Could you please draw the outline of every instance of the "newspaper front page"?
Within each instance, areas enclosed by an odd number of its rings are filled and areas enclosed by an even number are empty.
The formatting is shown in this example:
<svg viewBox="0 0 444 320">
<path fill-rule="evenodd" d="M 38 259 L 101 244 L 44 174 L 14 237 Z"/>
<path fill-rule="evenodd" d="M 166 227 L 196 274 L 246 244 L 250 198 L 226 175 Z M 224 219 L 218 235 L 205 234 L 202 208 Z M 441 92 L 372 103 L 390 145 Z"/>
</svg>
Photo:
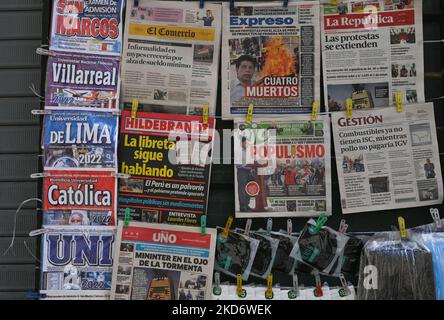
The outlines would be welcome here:
<svg viewBox="0 0 444 320">
<path fill-rule="evenodd" d="M 115 262 L 113 270 L 111 300 L 211 300 L 212 279 L 215 249 L 217 233 L 215 229 L 207 228 L 205 234 L 201 234 L 201 229 L 196 227 L 185 227 L 157 224 L 131 222 L 127 228 L 120 222 L 117 235 Z"/>
<path fill-rule="evenodd" d="M 234 9 L 230 10 L 229 3 L 225 3 L 223 9 L 222 64 L 222 114 L 224 119 L 232 119 L 246 114 L 248 105 L 254 104 L 254 114 L 291 114 L 302 113 L 311 111 L 314 100 L 319 100 L 320 94 L 320 46 L 319 1 L 310 1 L 290 2 L 288 7 L 283 7 L 282 1 L 269 3 L 253 2 L 237 2 Z"/>
<path fill-rule="evenodd" d="M 90 226 L 50 226 L 43 235 L 42 244 L 43 252 L 41 286 L 40 294 L 46 294 L 46 299 L 79 299 L 83 300 L 90 299 L 109 299 L 110 296 L 116 227 Z"/>
<path fill-rule="evenodd" d="M 209 115 L 215 115 L 218 83 L 219 56 L 221 25 L 221 4 L 205 4 L 204 8 L 200 10 L 198 2 L 183 2 L 136 0 L 128 0 L 126 10 L 125 37 L 122 61 L 122 102 L 130 105 L 135 97 L 139 100 L 139 106 L 144 111 L 194 115 L 201 114 L 203 105 L 209 105 Z"/>
<path fill-rule="evenodd" d="M 352 118 L 348 119 L 341 113 L 332 113 L 332 122 L 342 208 L 343 214 L 372 211 L 434 205 L 443 203 L 443 185 L 435 123 L 433 104 L 418 104 L 404 107 L 403 113 L 396 112 L 395 108 L 386 108 L 378 110 L 369 110 L 355 111 Z"/>
<path fill-rule="evenodd" d="M 336 111 L 345 110 L 347 98 L 353 99 L 353 109 L 370 109 L 389 106 L 394 104 L 396 93 L 401 92 L 404 104 L 411 104 L 424 101 L 424 73 L 423 50 L 422 9 L 422 0 L 413 0 L 409 1 L 399 0 L 380 1 L 376 0 L 356 1 L 342 1 L 337 5 L 331 5 L 331 1 L 323 0 L 321 10 L 322 50 L 323 72 L 325 100 L 327 111 Z"/>
<path fill-rule="evenodd" d="M 318 216 L 323 213 L 331 214 L 330 121 L 328 116 L 322 115 L 315 121 L 311 121 L 310 116 L 292 116 L 285 120 L 264 119 L 254 118 L 251 130 L 244 122 L 235 121 L 234 149 L 235 153 L 235 181 L 236 217 L 240 218 L 261 217 L 297 217 Z"/>
</svg>

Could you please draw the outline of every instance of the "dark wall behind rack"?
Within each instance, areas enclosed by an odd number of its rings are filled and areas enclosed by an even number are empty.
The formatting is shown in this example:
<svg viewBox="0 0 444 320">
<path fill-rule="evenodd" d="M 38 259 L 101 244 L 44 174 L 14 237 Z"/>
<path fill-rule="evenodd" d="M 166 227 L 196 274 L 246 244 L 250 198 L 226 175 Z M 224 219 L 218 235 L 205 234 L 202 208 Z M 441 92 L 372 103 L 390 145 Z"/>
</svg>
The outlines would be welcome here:
<svg viewBox="0 0 444 320">
<path fill-rule="evenodd" d="M 39 239 L 28 237 L 29 231 L 38 228 L 41 219 L 36 202 L 28 202 L 17 218 L 16 238 L 13 250 L 3 255 L 10 243 L 13 232 L 15 211 L 21 202 L 29 198 L 40 197 L 40 182 L 29 179 L 30 174 L 42 170 L 39 162 L 40 146 L 41 119 L 31 115 L 30 110 L 41 108 L 40 99 L 34 95 L 29 87 L 33 85 L 44 96 L 46 59 L 37 55 L 34 50 L 42 44 L 48 44 L 51 6 L 51 0 L 0 0 L 0 7 L 0 299 L 15 299 L 26 298 L 26 292 L 38 290 L 39 274 Z M 397 223 L 397 216 L 405 216 L 407 228 L 431 222 L 428 207 L 357 214 L 344 216 L 341 212 L 336 167 L 332 160 L 333 216 L 329 218 L 328 225 L 334 228 L 338 227 L 341 219 L 346 218 L 350 231 L 377 231 L 388 230 Z M 225 224 L 226 218 L 234 213 L 234 175 L 232 165 L 214 165 L 212 171 L 208 218 L 208 225 L 212 227 Z M 424 44 L 425 74 L 425 91 L 427 100 L 444 96 L 444 43 Z M 444 0 L 424 0 L 424 40 L 437 40 L 444 39 Z M 444 100 L 435 100 L 435 111 L 440 149 L 444 153 Z M 273 220 L 275 230 L 286 229 L 286 218 Z M 294 231 L 299 231 L 307 219 L 292 219 Z M 217 120 L 218 129 L 231 128 L 233 122 Z M 266 227 L 266 219 L 255 219 L 252 228 Z M 274 275 L 281 284 L 289 284 L 289 277 L 282 275 Z M 233 226 L 244 227 L 245 221 L 241 219 L 236 219 Z M 301 281 L 309 285 L 311 280 L 307 277 Z M 221 115 L 220 102 L 217 108 L 217 116 Z M 332 285 L 335 280 L 326 278 Z M 440 205 L 439 210 L 444 213 L 444 208 Z M 257 279 L 250 279 L 258 284 Z"/>
</svg>

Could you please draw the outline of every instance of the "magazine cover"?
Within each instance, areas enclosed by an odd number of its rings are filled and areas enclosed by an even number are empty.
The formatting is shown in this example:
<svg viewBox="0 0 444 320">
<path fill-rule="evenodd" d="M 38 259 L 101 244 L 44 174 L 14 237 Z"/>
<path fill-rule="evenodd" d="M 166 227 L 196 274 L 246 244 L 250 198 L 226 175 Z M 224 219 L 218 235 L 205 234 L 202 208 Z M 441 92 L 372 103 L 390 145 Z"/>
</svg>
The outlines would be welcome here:
<svg viewBox="0 0 444 320">
<path fill-rule="evenodd" d="M 100 108 L 106 110 L 113 110 L 118 108 L 118 101 L 120 78 L 120 62 L 117 58 L 102 56 L 60 52 L 55 55 L 49 56 L 47 68 L 47 87 L 45 103 L 45 107 L 64 107 L 79 106 L 87 108 Z"/>
<path fill-rule="evenodd" d="M 122 47 L 122 16 L 124 0 L 53 0 L 52 15 L 50 50 L 61 51 L 85 53 L 94 53 L 104 55 L 109 55 L 120 56 Z"/>
<path fill-rule="evenodd" d="M 206 228 L 206 234 L 201 234 L 201 228 L 195 227 L 184 227 L 149 223 L 131 222 L 128 227 L 124 227 L 122 222 L 119 222 L 116 245 L 117 250 L 115 256 L 116 262 L 113 267 L 113 271 L 111 295 L 111 300 L 211 300 L 213 270 L 215 249 L 217 233 L 215 229 Z"/>
<path fill-rule="evenodd" d="M 174 1 L 127 0 L 125 28 L 125 38 L 122 61 L 122 102 L 130 103 L 137 97 L 142 111 L 177 114 L 198 115 L 202 114 L 202 105 L 209 105 L 209 115 L 215 115 L 218 84 L 219 60 L 221 24 L 221 4 L 205 3 L 204 8 L 200 9 L 197 1 L 180 2 Z"/>
<path fill-rule="evenodd" d="M 111 169 L 117 172 L 117 149 L 118 117 L 110 113 L 88 111 L 70 108 L 69 110 L 63 110 L 51 109 L 50 113 L 45 115 L 43 135 L 44 165 L 46 169 L 51 168 L 71 170 L 79 169 L 83 170 L 87 168 L 100 169 Z"/>
<path fill-rule="evenodd" d="M 222 114 L 224 119 L 232 119 L 246 114 L 248 105 L 254 104 L 254 114 L 291 114 L 311 112 L 313 102 L 320 99 L 320 46 L 319 1 L 308 1 L 290 2 L 286 8 L 279 2 L 264 3 L 252 2 L 236 2 L 235 9 L 230 9 L 230 3 L 225 3 L 223 9 L 222 64 Z"/>
<path fill-rule="evenodd" d="M 343 113 L 332 113 L 332 122 L 342 208 L 344 214 L 402 208 L 406 208 L 442 204 L 443 200 L 443 187 L 439 148 L 437 139 L 433 103 L 404 106 L 403 112 L 399 113 L 394 107 L 375 110 L 354 111 L 352 119 L 346 119 Z"/>
<path fill-rule="evenodd" d="M 139 221 L 191 225 L 200 225 L 202 215 L 206 215 L 209 190 L 209 184 L 212 156 L 212 151 L 215 122 L 213 118 L 208 118 L 208 124 L 203 124 L 203 117 L 138 112 L 135 118 L 130 117 L 132 112 L 123 110 L 121 120 L 121 127 L 119 139 L 119 172 L 130 175 L 130 179 L 119 179 L 119 206 L 118 217 L 124 217 L 126 208 L 130 208 L 132 219 Z"/>
<path fill-rule="evenodd" d="M 235 203 L 236 217 L 241 218 L 264 217 L 297 217 L 318 216 L 323 213 L 331 214 L 330 123 L 329 116 L 319 116 L 316 121 L 311 121 L 311 116 L 291 116 L 282 121 L 280 118 L 272 119 L 254 117 L 251 129 L 244 122 L 235 121 L 234 147 L 235 171 Z"/>
<path fill-rule="evenodd" d="M 81 226 L 51 226 L 50 229 L 46 229 L 42 239 L 42 265 L 41 288 L 40 293 L 46 295 L 45 299 L 51 299 L 70 300 L 74 299 L 89 300 L 105 300 L 110 298 L 115 238 L 116 227 Z"/>
<path fill-rule="evenodd" d="M 413 104 L 419 102 L 424 102 L 424 71 L 422 15 L 422 0 L 392 0 L 380 1 L 376 0 L 354 1 L 347 0 L 339 1 L 337 5 L 332 5 L 330 1 L 323 0 L 321 9 L 322 51 L 324 91 L 327 111 L 338 111 L 345 110 L 347 98 L 353 99 L 353 109 L 370 109 L 391 106 L 395 101 L 395 94 L 401 92 L 404 104 Z"/>
<path fill-rule="evenodd" d="M 43 197 L 43 225 L 115 225 L 116 221 L 117 193 L 117 179 L 113 171 L 71 171 L 48 169 L 45 173 L 43 186 L 44 192 Z"/>
</svg>

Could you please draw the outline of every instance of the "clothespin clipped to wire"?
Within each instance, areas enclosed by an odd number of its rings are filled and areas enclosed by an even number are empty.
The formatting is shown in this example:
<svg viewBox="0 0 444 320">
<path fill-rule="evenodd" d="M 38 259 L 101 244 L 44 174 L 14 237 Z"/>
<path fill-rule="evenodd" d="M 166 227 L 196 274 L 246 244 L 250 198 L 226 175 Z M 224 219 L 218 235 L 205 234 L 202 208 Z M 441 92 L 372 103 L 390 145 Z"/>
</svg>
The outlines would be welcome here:
<svg viewBox="0 0 444 320">
<path fill-rule="evenodd" d="M 236 279 L 237 287 L 236 292 L 237 296 L 241 298 L 245 298 L 247 295 L 247 293 L 245 289 L 243 289 L 242 282 L 242 276 L 241 274 L 237 274 Z"/>
<path fill-rule="evenodd" d="M 209 105 L 208 104 L 204 104 L 206 105 L 203 105 L 202 111 L 203 119 L 203 124 L 206 125 L 208 124 L 209 109 Z"/>
<path fill-rule="evenodd" d="M 272 229 L 273 223 L 272 218 L 268 218 L 267 221 L 266 231 L 268 236 L 270 236 Z"/>
<path fill-rule="evenodd" d="M 324 213 L 322 213 L 318 218 L 316 221 L 314 226 L 310 226 L 308 229 L 309 233 L 313 235 L 318 233 L 325 224 L 327 222 L 328 218 L 326 214 Z"/>
<path fill-rule="evenodd" d="M 346 115 L 347 119 L 351 119 L 353 115 L 353 100 L 351 98 L 347 98 L 346 101 Z"/>
<path fill-rule="evenodd" d="M 316 271 L 315 273 L 314 271 L 315 283 L 314 296 L 317 297 L 322 297 L 323 295 L 322 285 L 320 275 L 318 271 Z"/>
<path fill-rule="evenodd" d="M 231 216 L 229 216 L 226 222 L 226 224 L 223 231 L 219 236 L 219 241 L 224 242 L 228 237 L 229 232 L 233 221 L 233 217 Z"/>
<path fill-rule="evenodd" d="M 286 9 L 288 6 L 289 0 L 284 0 L 283 3 L 283 5 Z"/>
<path fill-rule="evenodd" d="M 131 118 L 134 119 L 136 118 L 139 104 L 139 102 L 137 98 L 134 98 L 132 102 L 131 114 Z"/>
<path fill-rule="evenodd" d="M 215 271 L 214 278 L 215 285 L 213 289 L 213 294 L 216 295 L 221 295 L 222 291 L 222 288 L 220 286 L 220 273 Z"/>
<path fill-rule="evenodd" d="M 435 227 L 438 228 L 442 228 L 442 222 L 440 216 L 439 210 L 436 208 L 431 208 L 430 211 L 433 221 L 434 219 Z"/>
<path fill-rule="evenodd" d="M 403 99 L 402 94 L 401 92 L 397 92 L 396 94 L 395 92 L 395 97 L 396 109 L 399 113 L 403 112 Z"/>
<path fill-rule="evenodd" d="M 204 3 L 205 1 L 204 0 L 200 0 L 199 3 L 199 8 L 202 9 L 204 8 Z"/>
<path fill-rule="evenodd" d="M 230 10 L 234 10 L 235 8 L 235 0 L 230 0 Z"/>
<path fill-rule="evenodd" d="M 251 128 L 252 123 L 252 119 L 254 110 L 254 106 L 253 104 L 249 104 L 247 111 L 247 115 L 246 119 L 247 127 L 250 128 Z"/>
<path fill-rule="evenodd" d="M 292 229 L 292 223 L 291 219 L 287 219 L 287 234 L 290 235 L 291 235 L 293 230 Z"/>
<path fill-rule="evenodd" d="M 125 210 L 124 227 L 129 227 L 129 225 L 131 218 L 131 210 L 130 208 L 126 208 Z"/>
<path fill-rule="evenodd" d="M 252 223 L 252 219 L 250 218 L 248 219 L 247 219 L 244 231 L 244 234 L 247 235 L 251 232 L 250 231 Z"/>
<path fill-rule="evenodd" d="M 399 230 L 401 237 L 402 241 L 403 240 L 405 239 L 407 235 L 406 232 L 405 219 L 403 217 L 399 216 L 398 219 Z"/>
<path fill-rule="evenodd" d="M 201 234 L 204 235 L 206 234 L 206 220 L 207 216 L 206 215 L 202 215 L 201 218 Z"/>
<path fill-rule="evenodd" d="M 293 274 L 292 279 L 293 287 L 288 293 L 288 298 L 291 299 L 295 299 L 300 295 L 300 291 L 299 287 L 297 274 Z"/>
<path fill-rule="evenodd" d="M 318 117 L 319 109 L 319 101 L 315 100 L 313 103 L 312 108 L 311 120 L 314 121 L 316 121 Z"/>
<path fill-rule="evenodd" d="M 274 298 L 273 287 L 273 278 L 272 274 L 269 274 L 267 278 L 267 288 L 265 292 L 265 298 L 269 300 Z"/>
<path fill-rule="evenodd" d="M 331 0 L 331 5 L 335 5 L 336 7 L 337 3 L 337 0 Z"/>
<path fill-rule="evenodd" d="M 347 280 L 346 279 L 343 273 L 340 273 L 339 275 L 339 279 L 341 283 L 342 288 L 339 290 L 339 294 L 342 298 L 343 297 L 351 295 L 351 292 L 348 286 Z"/>
<path fill-rule="evenodd" d="M 347 224 L 345 219 L 342 219 L 340 223 L 339 230 L 338 230 L 339 232 L 344 234 L 346 233 L 349 226 L 347 225 L 349 224 Z"/>
</svg>

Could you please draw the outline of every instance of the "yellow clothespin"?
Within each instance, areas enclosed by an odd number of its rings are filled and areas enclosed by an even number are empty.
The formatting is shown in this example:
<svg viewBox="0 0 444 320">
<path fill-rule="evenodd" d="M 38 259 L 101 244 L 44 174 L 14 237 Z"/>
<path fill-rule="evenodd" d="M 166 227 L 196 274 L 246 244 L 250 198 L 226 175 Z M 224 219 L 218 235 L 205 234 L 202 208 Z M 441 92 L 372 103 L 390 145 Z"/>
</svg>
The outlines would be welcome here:
<svg viewBox="0 0 444 320">
<path fill-rule="evenodd" d="M 319 108 L 319 103 L 316 99 L 313 103 L 311 118 L 312 121 L 316 121 L 318 116 Z"/>
<path fill-rule="evenodd" d="M 236 292 L 237 296 L 241 298 L 245 298 L 247 294 L 245 289 L 243 289 L 242 282 L 242 276 L 241 274 L 237 274 L 236 278 L 237 286 Z"/>
<path fill-rule="evenodd" d="M 254 109 L 254 105 L 252 104 L 251 103 L 248 107 L 246 121 L 247 124 L 250 128 L 252 121 L 253 113 Z"/>
<path fill-rule="evenodd" d="M 137 114 L 139 102 L 137 98 L 134 98 L 132 102 L 131 114 L 131 118 L 134 119 L 135 119 Z"/>
<path fill-rule="evenodd" d="M 402 239 L 405 239 L 407 235 L 406 233 L 405 220 L 402 216 L 398 217 L 398 222 L 400 234 Z"/>
<path fill-rule="evenodd" d="M 335 5 L 336 7 L 337 3 L 337 0 L 331 0 L 331 5 Z"/>
<path fill-rule="evenodd" d="M 400 114 L 403 110 L 403 99 L 402 94 L 401 92 L 397 92 L 395 95 L 396 106 L 397 112 L 400 112 Z"/>
<path fill-rule="evenodd" d="M 349 99 L 346 99 L 346 113 L 347 119 L 351 119 L 353 115 L 353 100 L 351 98 L 347 98 Z"/>
<path fill-rule="evenodd" d="M 209 124 L 208 123 L 209 107 L 208 104 L 204 104 L 206 105 L 203 105 L 203 110 L 202 108 L 203 114 L 202 112 L 203 116 L 203 124 L 205 125 Z"/>
<path fill-rule="evenodd" d="M 265 292 L 265 298 L 268 299 L 273 299 L 274 296 L 273 291 L 273 278 L 272 274 L 269 274 L 267 278 L 267 288 Z"/>
<path fill-rule="evenodd" d="M 223 239 L 227 239 L 233 220 L 233 218 L 234 217 L 230 216 L 228 218 L 225 226 L 221 236 Z"/>
</svg>

